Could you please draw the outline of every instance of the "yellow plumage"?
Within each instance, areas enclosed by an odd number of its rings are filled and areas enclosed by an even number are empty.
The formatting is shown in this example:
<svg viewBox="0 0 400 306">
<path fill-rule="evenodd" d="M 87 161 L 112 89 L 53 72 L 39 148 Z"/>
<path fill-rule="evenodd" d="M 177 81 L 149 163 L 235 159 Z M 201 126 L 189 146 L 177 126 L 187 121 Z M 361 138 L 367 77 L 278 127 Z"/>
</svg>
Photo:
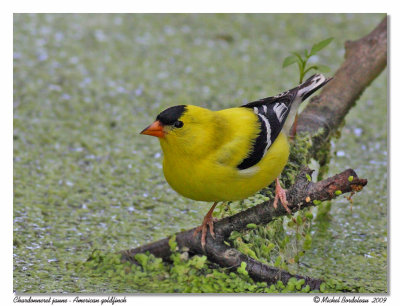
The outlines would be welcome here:
<svg viewBox="0 0 400 306">
<path fill-rule="evenodd" d="M 276 178 L 276 196 L 273 204 L 276 209 L 279 198 L 286 211 L 290 213 L 285 192 L 280 185 L 277 179 L 287 162 L 289 154 L 289 148 L 287 136 L 292 125 L 300 103 L 318 89 L 326 84 L 330 80 L 318 74 L 311 77 L 299 86 L 281 94 L 249 103 L 241 107 L 231 108 L 219 111 L 214 111 L 191 105 L 181 105 L 170 107 L 159 114 L 155 122 L 141 132 L 145 134 L 158 137 L 164 154 L 163 169 L 166 179 L 173 189 L 184 196 L 199 201 L 215 202 L 205 217 L 202 224 L 195 232 L 202 231 L 201 243 L 204 248 L 207 229 L 209 225 L 211 235 L 214 236 L 212 213 L 218 202 L 245 199 L 271 183 Z"/>
<path fill-rule="evenodd" d="M 250 154 L 255 139 L 260 132 L 257 116 L 251 109 L 243 108 L 234 108 L 217 111 L 213 111 L 195 106 L 187 105 L 187 109 L 180 119 L 185 125 L 180 129 L 170 129 L 165 137 L 159 138 L 162 149 L 164 153 L 163 170 L 166 179 L 173 189 L 184 196 L 196 200 L 214 202 L 240 200 L 248 197 L 270 184 L 280 174 L 287 162 L 289 151 L 289 147 L 286 135 L 281 133 L 258 164 L 247 169 L 239 170 L 236 166 Z"/>
</svg>

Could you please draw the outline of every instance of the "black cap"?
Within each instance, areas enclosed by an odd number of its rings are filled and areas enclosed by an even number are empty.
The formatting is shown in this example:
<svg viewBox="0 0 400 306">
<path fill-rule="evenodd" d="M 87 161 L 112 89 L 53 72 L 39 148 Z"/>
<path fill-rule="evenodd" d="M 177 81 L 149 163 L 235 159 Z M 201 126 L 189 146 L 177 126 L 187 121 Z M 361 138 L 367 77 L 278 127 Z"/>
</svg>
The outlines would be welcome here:
<svg viewBox="0 0 400 306">
<path fill-rule="evenodd" d="M 163 125 L 171 125 L 179 119 L 186 110 L 186 105 L 179 105 L 168 108 L 160 113 L 155 120 L 159 120 Z"/>
</svg>

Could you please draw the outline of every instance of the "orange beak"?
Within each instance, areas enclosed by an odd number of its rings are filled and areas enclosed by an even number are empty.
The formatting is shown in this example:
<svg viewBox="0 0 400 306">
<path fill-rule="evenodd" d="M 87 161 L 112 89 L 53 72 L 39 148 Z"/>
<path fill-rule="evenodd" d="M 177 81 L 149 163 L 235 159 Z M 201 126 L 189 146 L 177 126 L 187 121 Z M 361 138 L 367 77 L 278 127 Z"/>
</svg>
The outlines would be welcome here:
<svg viewBox="0 0 400 306">
<path fill-rule="evenodd" d="M 154 122 L 142 131 L 141 132 L 140 134 L 148 135 L 157 137 L 162 138 L 165 136 L 165 132 L 164 131 L 163 126 L 160 121 L 157 120 Z"/>
</svg>

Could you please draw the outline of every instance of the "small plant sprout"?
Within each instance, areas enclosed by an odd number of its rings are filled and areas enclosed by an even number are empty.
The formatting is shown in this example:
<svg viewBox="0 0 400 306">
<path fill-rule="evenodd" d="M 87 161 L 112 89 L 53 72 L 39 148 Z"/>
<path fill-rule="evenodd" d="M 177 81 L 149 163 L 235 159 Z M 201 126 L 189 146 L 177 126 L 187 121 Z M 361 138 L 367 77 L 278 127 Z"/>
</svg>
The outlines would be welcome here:
<svg viewBox="0 0 400 306">
<path fill-rule="evenodd" d="M 329 72 L 330 68 L 327 66 L 318 64 L 318 65 L 314 64 L 308 65 L 307 64 L 310 58 L 315 55 L 321 50 L 329 45 L 334 38 L 330 38 L 326 39 L 314 44 L 310 50 L 304 49 L 304 58 L 300 53 L 296 52 L 291 52 L 292 55 L 286 57 L 283 62 L 282 67 L 285 68 L 293 64 L 297 63 L 299 70 L 299 83 L 302 83 L 304 78 L 307 73 L 313 70 L 324 72 Z"/>
<path fill-rule="evenodd" d="M 246 227 L 249 229 L 256 229 L 257 227 L 257 225 L 253 223 L 249 223 L 249 225 L 248 223 Z"/>
<path fill-rule="evenodd" d="M 320 200 L 313 200 L 313 204 L 318 205 L 322 203 Z"/>
<path fill-rule="evenodd" d="M 245 262 L 241 262 L 241 265 L 237 270 L 238 273 L 246 276 L 248 275 L 248 271 L 247 273 L 246 268 L 247 264 Z"/>
</svg>

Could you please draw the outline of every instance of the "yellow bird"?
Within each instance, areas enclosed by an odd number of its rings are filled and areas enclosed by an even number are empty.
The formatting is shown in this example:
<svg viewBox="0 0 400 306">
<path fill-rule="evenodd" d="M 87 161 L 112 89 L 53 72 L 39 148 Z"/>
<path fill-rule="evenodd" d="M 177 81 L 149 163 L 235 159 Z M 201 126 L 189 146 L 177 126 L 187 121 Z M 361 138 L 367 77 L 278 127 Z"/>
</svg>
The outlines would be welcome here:
<svg viewBox="0 0 400 306">
<path fill-rule="evenodd" d="M 153 123 L 140 133 L 158 137 L 164 154 L 163 169 L 166 180 L 175 191 L 188 198 L 200 201 L 215 202 L 204 218 L 202 225 L 197 228 L 194 235 L 201 231 L 201 243 L 204 249 L 208 224 L 211 236 L 215 238 L 212 213 L 218 202 L 239 200 L 247 198 L 276 180 L 276 193 L 273 207 L 277 208 L 278 198 L 286 210 L 290 213 L 284 189 L 280 186 L 278 178 L 287 162 L 289 154 L 288 136 L 300 103 L 329 81 L 321 74 L 315 74 L 299 86 L 275 96 L 258 100 L 239 107 L 231 108 L 218 111 L 213 111 L 193 105 L 180 105 L 171 107 L 161 112 Z"/>
</svg>

